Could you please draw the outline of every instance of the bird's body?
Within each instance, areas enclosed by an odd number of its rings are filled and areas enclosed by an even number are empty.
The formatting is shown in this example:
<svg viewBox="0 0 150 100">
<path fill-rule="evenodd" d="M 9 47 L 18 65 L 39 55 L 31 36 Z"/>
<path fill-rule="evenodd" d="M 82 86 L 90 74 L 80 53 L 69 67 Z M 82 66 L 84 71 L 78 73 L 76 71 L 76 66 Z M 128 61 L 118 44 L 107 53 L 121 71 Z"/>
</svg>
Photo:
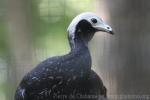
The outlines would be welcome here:
<svg viewBox="0 0 150 100">
<path fill-rule="evenodd" d="M 25 76 L 19 86 L 16 92 L 15 99 L 16 100 L 104 100 L 105 97 L 106 99 L 106 89 L 98 75 L 91 69 L 91 58 L 89 50 L 87 46 L 87 41 L 88 41 L 92 38 L 94 34 L 91 35 L 91 32 L 95 32 L 95 29 L 90 29 L 92 25 L 84 21 L 80 21 L 83 22 L 77 25 L 76 28 L 80 28 L 80 31 L 78 30 L 75 31 L 75 36 L 74 41 L 70 40 L 71 37 L 69 35 L 69 39 L 71 47 L 71 51 L 69 54 L 62 56 L 53 57 L 46 60 L 41 63 L 34 69 Z M 91 31 L 87 30 L 88 27 Z"/>
</svg>

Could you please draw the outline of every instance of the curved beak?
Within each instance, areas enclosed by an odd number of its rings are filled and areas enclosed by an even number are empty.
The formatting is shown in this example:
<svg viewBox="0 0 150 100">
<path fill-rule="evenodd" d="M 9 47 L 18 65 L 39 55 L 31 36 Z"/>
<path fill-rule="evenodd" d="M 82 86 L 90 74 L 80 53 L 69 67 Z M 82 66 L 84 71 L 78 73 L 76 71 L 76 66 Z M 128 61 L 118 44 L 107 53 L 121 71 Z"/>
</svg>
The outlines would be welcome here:
<svg viewBox="0 0 150 100">
<path fill-rule="evenodd" d="M 108 25 L 104 23 L 99 25 L 97 25 L 93 27 L 99 31 L 101 31 L 109 33 L 113 35 L 114 33 L 111 27 Z"/>
</svg>

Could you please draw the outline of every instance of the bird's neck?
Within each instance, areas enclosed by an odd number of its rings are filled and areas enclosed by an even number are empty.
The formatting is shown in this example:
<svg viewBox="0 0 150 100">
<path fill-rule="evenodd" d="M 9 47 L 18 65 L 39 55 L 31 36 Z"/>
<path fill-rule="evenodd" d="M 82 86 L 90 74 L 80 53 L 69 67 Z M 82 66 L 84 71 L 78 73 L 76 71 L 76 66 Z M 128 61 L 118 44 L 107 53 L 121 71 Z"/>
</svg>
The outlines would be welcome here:
<svg viewBox="0 0 150 100">
<path fill-rule="evenodd" d="M 80 67 L 86 67 L 87 69 L 91 68 L 91 64 L 92 60 L 91 62 L 91 57 L 88 47 L 88 42 L 86 42 L 82 39 L 77 38 L 75 39 L 74 40 L 74 41 L 70 43 L 71 47 L 71 52 L 70 53 L 77 57 L 79 60 L 80 58 L 80 60 L 83 65 Z"/>
<path fill-rule="evenodd" d="M 88 46 L 88 42 L 81 38 L 76 38 L 74 39 L 70 39 L 70 42 L 71 52 L 77 52 L 81 50 L 85 50 L 85 51 L 89 52 Z"/>
</svg>

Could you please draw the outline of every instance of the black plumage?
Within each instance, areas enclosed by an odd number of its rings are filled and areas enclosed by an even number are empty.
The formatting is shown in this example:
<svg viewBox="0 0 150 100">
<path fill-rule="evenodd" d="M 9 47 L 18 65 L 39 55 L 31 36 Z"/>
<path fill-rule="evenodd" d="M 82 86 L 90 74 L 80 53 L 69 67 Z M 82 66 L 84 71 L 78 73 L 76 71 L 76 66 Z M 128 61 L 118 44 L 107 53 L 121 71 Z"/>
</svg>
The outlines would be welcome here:
<svg viewBox="0 0 150 100">
<path fill-rule="evenodd" d="M 95 32 L 100 31 L 112 32 L 111 28 L 107 30 L 102 28 L 103 27 L 97 28 L 93 27 L 93 24 L 95 24 L 102 20 L 92 13 L 83 13 L 75 18 L 71 24 L 68 29 L 69 34 L 68 37 L 70 43 L 71 49 L 70 53 L 66 54 L 68 55 L 53 57 L 48 59 L 42 62 L 34 69 L 25 76 L 18 87 L 15 96 L 15 100 L 104 100 L 106 97 L 106 89 L 102 81 L 98 75 L 91 69 L 91 58 L 89 50 L 87 45 L 93 36 Z M 87 19 L 91 19 L 91 17 L 96 19 L 92 19 L 90 23 Z"/>
</svg>

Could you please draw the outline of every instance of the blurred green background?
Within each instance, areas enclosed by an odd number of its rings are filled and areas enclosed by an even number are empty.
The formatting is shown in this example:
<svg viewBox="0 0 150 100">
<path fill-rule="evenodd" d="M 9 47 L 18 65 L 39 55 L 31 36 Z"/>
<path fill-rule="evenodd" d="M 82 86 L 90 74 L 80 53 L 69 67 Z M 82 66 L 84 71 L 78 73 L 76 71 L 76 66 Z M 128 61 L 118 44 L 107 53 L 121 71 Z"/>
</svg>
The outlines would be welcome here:
<svg viewBox="0 0 150 100">
<path fill-rule="evenodd" d="M 0 100 L 12 100 L 13 98 L 15 89 L 19 82 L 26 72 L 27 72 L 34 67 L 40 62 L 45 59 L 52 56 L 61 55 L 69 52 L 70 49 L 67 38 L 67 27 L 72 19 L 74 17 L 78 14 L 85 11 L 93 11 L 95 10 L 94 5 L 96 1 L 90 0 L 83 0 L 85 1 L 77 0 L 1 0 L 0 3 Z"/>
<path fill-rule="evenodd" d="M 82 12 L 89 11 L 94 12 L 98 15 L 110 25 L 114 30 L 116 34 L 113 37 L 103 32 L 100 32 L 95 35 L 94 38 L 89 45 L 93 61 L 92 69 L 94 69 L 102 79 L 108 91 L 108 96 L 110 100 L 116 100 L 117 97 L 118 100 L 122 100 L 121 97 L 122 95 L 123 100 L 138 100 L 141 98 L 140 100 L 150 100 L 150 91 L 149 87 L 150 81 L 150 38 L 150 1 L 146 0 L 0 0 L 0 100 L 13 100 L 16 88 L 24 75 L 29 71 L 35 67 L 38 63 L 49 57 L 58 55 L 62 55 L 68 53 L 70 49 L 67 38 L 67 28 L 72 19 L 77 15 Z"/>
</svg>

